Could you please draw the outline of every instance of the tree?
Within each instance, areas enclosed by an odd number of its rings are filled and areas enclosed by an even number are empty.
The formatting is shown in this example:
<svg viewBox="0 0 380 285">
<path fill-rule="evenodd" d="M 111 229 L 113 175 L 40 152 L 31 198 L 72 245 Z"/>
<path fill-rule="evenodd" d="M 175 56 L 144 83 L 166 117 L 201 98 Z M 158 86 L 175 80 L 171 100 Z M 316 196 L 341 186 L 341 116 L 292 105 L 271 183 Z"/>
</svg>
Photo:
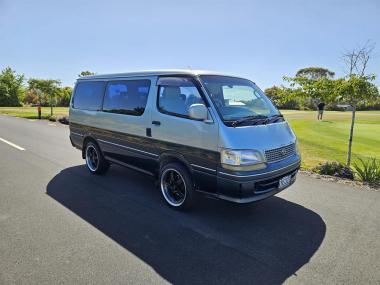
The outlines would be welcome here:
<svg viewBox="0 0 380 285">
<path fill-rule="evenodd" d="M 70 87 L 62 87 L 64 88 L 59 88 L 56 93 L 57 101 L 57 106 L 68 107 L 70 103 L 71 96 L 73 89 Z"/>
<path fill-rule="evenodd" d="M 310 79 L 330 78 L 331 80 L 335 75 L 335 73 L 325 68 L 319 67 L 306 67 L 308 68 L 304 68 L 297 71 L 296 76 L 297 77 L 302 77 Z"/>
<path fill-rule="evenodd" d="M 39 100 L 39 97 L 36 91 L 37 90 L 27 90 L 23 99 L 23 103 L 26 104 L 38 104 Z"/>
<path fill-rule="evenodd" d="M 284 77 L 285 81 L 289 82 L 290 87 L 285 89 L 285 93 L 289 99 L 297 98 L 301 98 L 315 100 L 321 100 L 327 103 L 335 102 L 336 93 L 334 92 L 337 81 L 329 78 L 323 77 L 316 79 L 310 79 L 306 77 Z"/>
<path fill-rule="evenodd" d="M 23 96 L 24 90 L 23 85 L 24 79 L 24 75 L 20 74 L 19 75 L 13 70 L 9 66 L 0 72 L 0 106 L 20 106 L 19 98 Z"/>
<path fill-rule="evenodd" d="M 333 78 L 335 73 L 325 68 L 319 67 L 309 67 L 298 70 L 295 77 L 284 77 L 285 81 L 289 82 L 290 88 L 284 88 L 285 93 L 287 96 L 288 100 L 297 100 L 304 104 L 314 107 L 315 101 L 323 101 L 327 103 L 332 103 L 334 100 L 334 87 L 336 82 Z"/>
<path fill-rule="evenodd" d="M 51 109 L 51 117 L 53 114 L 53 97 L 55 100 L 56 96 L 56 93 L 59 88 L 60 84 L 61 84 L 59 80 L 51 79 L 40 79 L 32 78 L 28 80 L 29 90 L 32 90 L 36 92 L 39 98 L 39 104 L 43 105 L 48 103 L 50 105 Z"/>
<path fill-rule="evenodd" d="M 338 89 L 338 95 L 342 101 L 346 102 L 352 106 L 352 116 L 349 139 L 347 158 L 346 166 L 350 166 L 351 160 L 353 136 L 355 121 L 355 117 L 357 106 L 359 102 L 374 102 L 378 100 L 379 92 L 376 86 L 371 82 L 375 79 L 375 75 L 366 75 L 366 71 L 374 49 L 376 46 L 368 41 L 363 47 L 355 48 L 350 51 L 343 53 L 342 57 L 348 69 L 348 74 L 345 80 L 341 81 L 341 85 Z"/>
<path fill-rule="evenodd" d="M 273 86 L 269 88 L 267 88 L 265 89 L 265 93 L 272 101 L 276 106 L 278 106 L 282 103 L 281 100 L 281 88 L 277 86 Z"/>
<path fill-rule="evenodd" d="M 78 76 L 78 77 L 82 77 L 87 76 L 95 75 L 95 73 L 90 71 L 82 71 Z"/>
<path fill-rule="evenodd" d="M 297 99 L 295 98 L 288 98 L 286 91 L 283 86 L 272 86 L 272 87 L 265 89 L 265 94 L 271 99 L 275 106 L 281 109 L 299 109 L 299 103 Z"/>
<path fill-rule="evenodd" d="M 346 103 L 352 106 L 352 117 L 350 131 L 346 166 L 350 166 L 351 161 L 352 147 L 353 135 L 355 120 L 356 111 L 358 103 L 367 104 L 379 100 L 379 91 L 376 86 L 372 83 L 375 79 L 375 75 L 362 76 L 354 74 L 345 79 L 341 79 L 336 89 L 337 99 Z"/>
</svg>

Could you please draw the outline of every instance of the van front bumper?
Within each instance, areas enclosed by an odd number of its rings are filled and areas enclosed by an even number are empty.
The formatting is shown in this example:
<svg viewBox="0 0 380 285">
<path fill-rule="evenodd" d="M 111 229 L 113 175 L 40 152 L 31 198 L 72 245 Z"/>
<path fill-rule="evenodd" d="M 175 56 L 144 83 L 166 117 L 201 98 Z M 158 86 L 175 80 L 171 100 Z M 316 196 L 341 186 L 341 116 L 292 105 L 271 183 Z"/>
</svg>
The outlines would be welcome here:
<svg viewBox="0 0 380 285">
<path fill-rule="evenodd" d="M 285 189 L 294 183 L 296 179 L 296 175 L 300 167 L 300 160 L 298 159 L 285 166 L 264 172 L 252 174 L 243 174 L 229 173 L 222 170 L 222 169 L 218 171 L 217 179 L 218 189 L 217 197 L 221 199 L 237 203 L 249 203 L 265 199 L 278 193 Z M 279 183 L 280 179 L 289 175 L 290 177 L 290 183 L 285 187 L 280 188 Z"/>
</svg>

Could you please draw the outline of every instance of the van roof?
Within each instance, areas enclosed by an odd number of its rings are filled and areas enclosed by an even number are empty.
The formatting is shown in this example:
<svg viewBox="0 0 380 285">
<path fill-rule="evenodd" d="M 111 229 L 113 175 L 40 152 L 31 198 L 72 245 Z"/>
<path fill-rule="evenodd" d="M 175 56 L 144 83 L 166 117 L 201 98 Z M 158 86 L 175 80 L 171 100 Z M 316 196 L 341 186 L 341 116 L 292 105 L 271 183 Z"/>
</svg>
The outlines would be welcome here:
<svg viewBox="0 0 380 285">
<path fill-rule="evenodd" d="M 174 75 L 190 75 L 194 76 L 201 75 L 215 75 L 234 76 L 232 75 L 226 74 L 218 72 L 212 71 L 201 70 L 179 69 L 162 69 L 158 70 L 153 70 L 139 71 L 122 73 L 108 74 L 103 74 L 87 76 L 79 77 L 78 80 L 83 80 L 102 79 L 117 78 L 134 77 L 151 76 Z"/>
</svg>

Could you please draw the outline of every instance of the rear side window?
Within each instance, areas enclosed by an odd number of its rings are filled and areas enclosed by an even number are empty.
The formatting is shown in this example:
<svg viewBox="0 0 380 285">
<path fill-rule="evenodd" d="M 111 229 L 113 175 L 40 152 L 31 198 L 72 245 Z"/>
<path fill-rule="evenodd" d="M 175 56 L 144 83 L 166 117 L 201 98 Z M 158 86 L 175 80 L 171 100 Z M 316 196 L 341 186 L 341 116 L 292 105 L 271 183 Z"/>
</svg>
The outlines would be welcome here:
<svg viewBox="0 0 380 285">
<path fill-rule="evenodd" d="M 90 110 L 101 110 L 102 101 L 104 93 L 105 86 L 105 82 L 79 82 L 76 86 L 74 95 L 72 103 L 72 107 L 77 109 Z"/>
<path fill-rule="evenodd" d="M 106 94 L 104 98 L 103 107 L 103 111 L 107 112 L 139 116 L 143 114 L 145 109 L 148 97 L 150 86 L 150 80 L 129 80 L 127 81 L 116 81 L 110 82 L 107 86 Z"/>
</svg>

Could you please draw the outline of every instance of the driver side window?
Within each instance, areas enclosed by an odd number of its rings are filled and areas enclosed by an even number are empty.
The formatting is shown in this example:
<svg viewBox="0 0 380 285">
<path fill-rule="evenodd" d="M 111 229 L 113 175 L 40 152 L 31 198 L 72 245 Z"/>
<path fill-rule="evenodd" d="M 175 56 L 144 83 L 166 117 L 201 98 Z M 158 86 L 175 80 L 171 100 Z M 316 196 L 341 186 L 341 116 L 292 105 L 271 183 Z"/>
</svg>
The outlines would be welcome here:
<svg viewBox="0 0 380 285">
<path fill-rule="evenodd" d="M 173 80 L 172 84 L 169 82 L 163 82 L 163 85 L 160 85 L 159 89 L 158 100 L 158 107 L 161 112 L 176 116 L 184 117 L 189 119 L 189 107 L 193 104 L 205 104 L 198 90 L 191 80 L 184 78 L 179 78 L 179 80 Z"/>
</svg>

